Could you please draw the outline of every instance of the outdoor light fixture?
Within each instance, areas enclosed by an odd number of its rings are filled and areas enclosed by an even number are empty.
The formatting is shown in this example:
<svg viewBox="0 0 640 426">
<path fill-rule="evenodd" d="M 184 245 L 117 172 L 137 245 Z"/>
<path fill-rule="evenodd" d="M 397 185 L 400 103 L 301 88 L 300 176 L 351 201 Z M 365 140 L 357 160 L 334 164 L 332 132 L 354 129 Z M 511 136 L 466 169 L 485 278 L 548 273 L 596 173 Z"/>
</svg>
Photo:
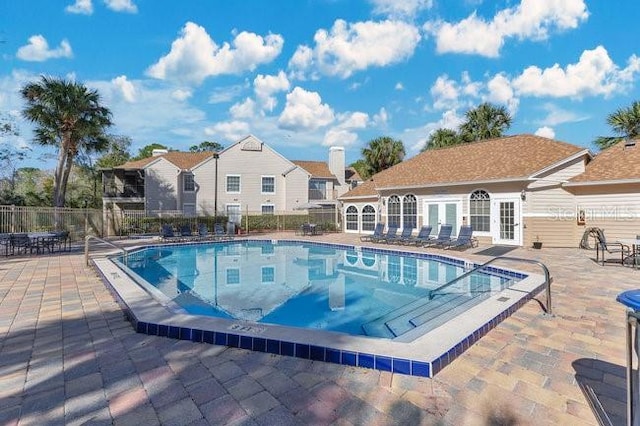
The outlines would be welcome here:
<svg viewBox="0 0 640 426">
<path fill-rule="evenodd" d="M 525 190 L 522 190 L 520 196 L 521 200 L 524 201 L 526 200 L 526 194 Z"/>
</svg>

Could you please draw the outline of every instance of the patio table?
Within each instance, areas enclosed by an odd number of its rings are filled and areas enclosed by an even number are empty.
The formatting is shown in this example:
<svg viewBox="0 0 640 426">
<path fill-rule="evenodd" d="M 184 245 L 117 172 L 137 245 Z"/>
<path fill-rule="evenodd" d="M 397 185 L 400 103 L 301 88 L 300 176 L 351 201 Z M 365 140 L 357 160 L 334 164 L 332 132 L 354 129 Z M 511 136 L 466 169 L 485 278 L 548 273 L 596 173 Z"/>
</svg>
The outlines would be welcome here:
<svg viewBox="0 0 640 426">
<path fill-rule="evenodd" d="M 640 239 L 636 238 L 630 239 L 620 239 L 616 241 L 620 243 L 631 247 L 631 254 L 627 256 L 623 259 L 623 265 L 626 260 L 631 258 L 633 260 L 633 264 L 634 268 L 638 267 L 640 263 Z"/>
</svg>

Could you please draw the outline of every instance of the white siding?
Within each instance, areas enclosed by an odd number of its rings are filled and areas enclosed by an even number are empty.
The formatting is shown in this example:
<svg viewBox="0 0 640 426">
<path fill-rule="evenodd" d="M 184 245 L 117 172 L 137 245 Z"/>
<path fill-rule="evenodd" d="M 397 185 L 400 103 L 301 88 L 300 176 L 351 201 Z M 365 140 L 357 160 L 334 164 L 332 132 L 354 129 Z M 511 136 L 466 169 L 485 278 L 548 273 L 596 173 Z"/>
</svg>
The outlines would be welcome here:
<svg viewBox="0 0 640 426">
<path fill-rule="evenodd" d="M 193 169 L 194 179 L 196 186 L 196 206 L 197 214 L 202 215 L 215 215 L 215 181 L 216 177 L 215 173 L 216 161 L 215 159 L 211 159 L 201 164 L 199 167 Z M 218 203 L 218 210 L 221 211 L 221 207 Z"/>
</svg>

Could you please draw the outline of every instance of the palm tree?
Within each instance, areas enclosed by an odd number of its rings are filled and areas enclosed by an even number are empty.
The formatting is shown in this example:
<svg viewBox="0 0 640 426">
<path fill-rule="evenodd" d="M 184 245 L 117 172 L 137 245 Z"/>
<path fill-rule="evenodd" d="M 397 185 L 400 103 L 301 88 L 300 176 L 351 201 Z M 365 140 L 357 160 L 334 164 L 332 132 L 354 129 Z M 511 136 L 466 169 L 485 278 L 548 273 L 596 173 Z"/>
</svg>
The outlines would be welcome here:
<svg viewBox="0 0 640 426">
<path fill-rule="evenodd" d="M 459 144 L 463 142 L 459 135 L 456 131 L 450 129 L 444 128 L 439 128 L 430 135 L 421 152 L 431 149 L 446 147 L 455 145 Z"/>
<path fill-rule="evenodd" d="M 498 106 L 488 103 L 483 103 L 474 109 L 468 110 L 465 115 L 466 120 L 460 127 L 460 135 L 465 142 L 472 142 L 480 140 L 495 138 L 503 136 L 504 132 L 511 126 L 512 117 L 504 106 Z"/>
<path fill-rule="evenodd" d="M 367 147 L 361 149 L 369 176 L 371 176 L 396 164 L 400 163 L 404 159 L 405 151 L 402 141 L 396 140 L 389 137 L 379 137 L 370 141 Z"/>
<path fill-rule="evenodd" d="M 39 82 L 26 84 L 20 91 L 27 104 L 23 112 L 24 117 L 37 125 L 34 134 L 35 142 L 42 145 L 51 145 L 58 146 L 57 162 L 54 174 L 53 203 L 55 207 L 64 207 L 66 190 L 69 174 L 75 158 L 80 150 L 91 151 L 101 151 L 109 144 L 104 132 L 111 123 L 111 112 L 100 104 L 100 96 L 96 90 L 90 90 L 79 83 L 42 76 Z"/>
<path fill-rule="evenodd" d="M 609 115 L 607 119 L 607 123 L 618 136 L 599 136 L 594 142 L 599 148 L 604 149 L 614 145 L 622 140 L 628 139 L 632 139 L 640 137 L 640 101 L 635 101 L 629 107 L 619 109 L 615 112 Z"/>
</svg>

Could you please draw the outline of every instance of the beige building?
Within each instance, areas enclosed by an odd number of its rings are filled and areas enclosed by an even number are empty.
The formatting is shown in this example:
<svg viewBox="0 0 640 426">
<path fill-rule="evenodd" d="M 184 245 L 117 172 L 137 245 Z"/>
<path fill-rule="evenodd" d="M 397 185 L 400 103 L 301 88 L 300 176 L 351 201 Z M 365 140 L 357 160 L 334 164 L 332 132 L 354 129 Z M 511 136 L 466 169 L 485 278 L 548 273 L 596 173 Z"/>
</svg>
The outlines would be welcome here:
<svg viewBox="0 0 640 426">
<path fill-rule="evenodd" d="M 435 234 L 442 223 L 451 224 L 456 232 L 462 224 L 470 224 L 482 244 L 529 245 L 536 239 L 549 246 L 577 247 L 585 225 L 578 225 L 579 206 L 587 200 L 583 184 L 579 184 L 581 176 L 588 176 L 593 156 L 587 148 L 532 135 L 516 135 L 446 148 L 426 151 L 376 175 L 358 187 L 341 197 L 345 219 L 344 232 L 368 233 L 372 231 L 376 222 L 417 229 L 423 225 L 432 225 Z M 596 204 L 604 201 L 593 199 Z"/>
<path fill-rule="evenodd" d="M 137 161 L 128 162 L 115 168 L 103 171 L 104 203 L 105 210 L 120 212 L 124 210 L 139 210 L 145 215 L 154 216 L 171 212 L 188 216 L 220 214 L 227 216 L 234 222 L 239 223 L 244 212 L 270 214 L 296 211 L 312 203 L 339 210 L 338 196 L 346 192 L 359 178 L 353 170 L 345 167 L 344 149 L 340 147 L 330 147 L 328 161 L 290 161 L 253 135 L 249 135 L 218 153 L 207 152 L 193 153 L 157 150 L 152 157 Z"/>
</svg>

